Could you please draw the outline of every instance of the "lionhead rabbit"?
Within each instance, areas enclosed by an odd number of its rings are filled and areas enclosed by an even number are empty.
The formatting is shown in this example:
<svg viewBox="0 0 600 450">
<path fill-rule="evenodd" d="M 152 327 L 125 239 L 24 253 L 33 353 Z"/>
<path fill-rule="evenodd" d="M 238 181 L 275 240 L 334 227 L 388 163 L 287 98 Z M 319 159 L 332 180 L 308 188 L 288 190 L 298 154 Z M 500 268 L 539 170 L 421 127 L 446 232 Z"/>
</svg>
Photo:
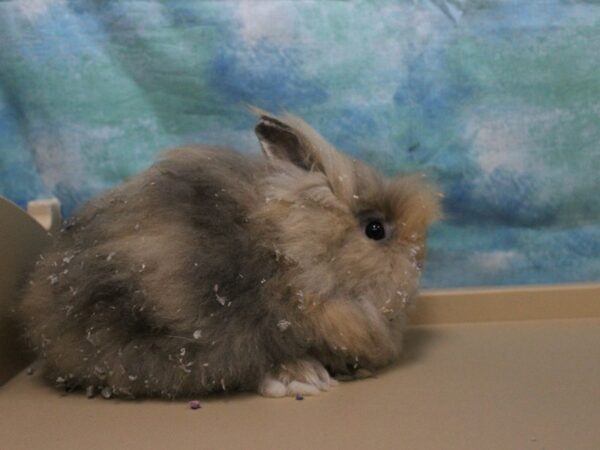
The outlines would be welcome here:
<svg viewBox="0 0 600 450">
<path fill-rule="evenodd" d="M 301 119 L 288 114 L 278 118 L 260 111 L 256 130 L 265 158 L 255 158 L 222 148 L 186 147 L 169 151 L 149 170 L 84 206 L 68 221 L 53 247 L 38 260 L 20 309 L 28 338 L 43 361 L 45 377 L 66 388 L 86 388 L 88 393 L 101 391 L 106 396 L 176 396 L 222 390 L 257 390 L 265 396 L 316 394 L 336 383 L 332 376 L 375 370 L 394 361 L 399 355 L 406 313 L 416 295 L 424 253 L 427 226 L 439 215 L 438 195 L 418 177 L 385 178 L 369 166 L 339 153 Z"/>
</svg>

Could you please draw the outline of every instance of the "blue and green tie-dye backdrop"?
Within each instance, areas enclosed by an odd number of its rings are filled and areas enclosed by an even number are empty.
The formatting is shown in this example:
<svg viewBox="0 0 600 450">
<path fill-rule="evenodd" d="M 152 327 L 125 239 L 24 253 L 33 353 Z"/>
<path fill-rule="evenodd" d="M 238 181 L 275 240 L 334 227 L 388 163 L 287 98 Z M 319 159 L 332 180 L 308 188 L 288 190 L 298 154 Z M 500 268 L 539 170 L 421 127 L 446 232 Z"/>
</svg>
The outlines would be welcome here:
<svg viewBox="0 0 600 450">
<path fill-rule="evenodd" d="M 425 284 L 431 287 L 600 280 L 600 3 L 594 1 L 520 0 L 338 1 L 163 1 L 20 0 L 0 2 L 0 193 L 23 205 L 35 197 L 57 195 L 68 213 L 84 200 L 148 166 L 159 149 L 189 142 L 224 143 L 249 152 L 259 150 L 252 132 L 253 120 L 242 107 L 244 101 L 275 111 L 285 108 L 305 117 L 340 147 L 390 173 L 418 169 L 429 171 L 445 189 L 447 220 L 433 229 Z"/>
</svg>

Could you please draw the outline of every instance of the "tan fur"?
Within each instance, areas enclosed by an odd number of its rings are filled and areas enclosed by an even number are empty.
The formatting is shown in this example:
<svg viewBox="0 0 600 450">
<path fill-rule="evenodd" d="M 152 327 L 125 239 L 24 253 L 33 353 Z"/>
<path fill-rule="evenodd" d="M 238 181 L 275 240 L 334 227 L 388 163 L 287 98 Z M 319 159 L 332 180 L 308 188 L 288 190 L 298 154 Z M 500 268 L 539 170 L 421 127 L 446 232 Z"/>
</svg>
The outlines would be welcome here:
<svg viewBox="0 0 600 450">
<path fill-rule="evenodd" d="M 401 347 L 400 333 L 406 322 L 406 314 L 414 299 L 418 286 L 420 271 L 425 253 L 425 239 L 428 226 L 440 216 L 438 194 L 417 175 L 387 179 L 365 164 L 351 159 L 336 150 L 302 120 L 288 114 L 277 119 L 294 129 L 312 164 L 309 172 L 278 158 L 271 158 L 271 174 L 265 178 L 261 188 L 265 198 L 263 206 L 252 218 L 260 223 L 267 224 L 269 237 L 274 235 L 283 258 L 294 263 L 297 269 L 292 277 L 295 288 L 303 293 L 306 324 L 332 353 L 341 353 L 350 360 L 360 360 L 362 365 L 381 367 L 396 359 Z M 365 238 L 360 220 L 362 214 L 374 215 L 386 220 L 390 225 L 392 236 L 384 242 L 376 242 Z"/>
<path fill-rule="evenodd" d="M 363 362 L 368 361 L 370 366 L 381 367 L 387 365 L 397 357 L 399 350 L 399 343 L 394 340 L 384 318 L 376 314 L 372 305 L 368 303 L 360 304 L 353 304 L 344 299 L 332 299 L 323 303 L 321 309 L 309 319 L 315 328 L 315 332 L 332 351 L 348 355 L 348 357 Z"/>
</svg>

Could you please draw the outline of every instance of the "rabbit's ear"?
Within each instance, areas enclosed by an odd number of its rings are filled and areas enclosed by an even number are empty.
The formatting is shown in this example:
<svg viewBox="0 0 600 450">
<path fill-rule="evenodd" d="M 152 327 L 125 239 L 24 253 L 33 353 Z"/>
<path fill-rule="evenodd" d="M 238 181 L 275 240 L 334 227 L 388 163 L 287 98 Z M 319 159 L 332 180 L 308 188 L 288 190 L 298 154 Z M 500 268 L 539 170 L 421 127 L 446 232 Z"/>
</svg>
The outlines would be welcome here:
<svg viewBox="0 0 600 450">
<path fill-rule="evenodd" d="M 288 161 L 303 169 L 308 170 L 314 165 L 314 161 L 309 149 L 303 144 L 303 140 L 298 131 L 278 119 L 261 112 L 259 120 L 255 128 L 255 132 L 261 145 L 263 151 L 266 157 L 270 159 L 276 159 Z"/>
<path fill-rule="evenodd" d="M 255 130 L 263 151 L 268 159 L 291 162 L 298 167 L 308 171 L 319 171 L 327 177 L 334 193 L 343 198 L 352 200 L 355 178 L 353 162 L 343 154 L 339 152 L 305 121 L 298 117 L 291 114 L 285 114 L 280 117 L 276 117 L 255 107 L 250 107 L 251 111 L 259 117 Z"/>
</svg>

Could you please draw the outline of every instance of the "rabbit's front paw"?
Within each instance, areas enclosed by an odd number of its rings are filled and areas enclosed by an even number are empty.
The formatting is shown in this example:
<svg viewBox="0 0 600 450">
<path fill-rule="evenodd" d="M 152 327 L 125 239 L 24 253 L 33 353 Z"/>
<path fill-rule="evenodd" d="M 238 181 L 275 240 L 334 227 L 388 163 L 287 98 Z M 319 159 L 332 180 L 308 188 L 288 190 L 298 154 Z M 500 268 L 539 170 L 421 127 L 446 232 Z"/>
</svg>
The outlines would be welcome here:
<svg viewBox="0 0 600 450">
<path fill-rule="evenodd" d="M 286 363 L 280 365 L 278 370 L 265 376 L 259 387 L 259 393 L 267 397 L 274 397 L 293 396 L 298 394 L 305 395 L 317 395 L 322 391 L 327 391 L 333 386 L 337 385 L 337 381 L 331 377 L 327 371 L 319 361 L 311 358 L 307 358 Z"/>
</svg>

